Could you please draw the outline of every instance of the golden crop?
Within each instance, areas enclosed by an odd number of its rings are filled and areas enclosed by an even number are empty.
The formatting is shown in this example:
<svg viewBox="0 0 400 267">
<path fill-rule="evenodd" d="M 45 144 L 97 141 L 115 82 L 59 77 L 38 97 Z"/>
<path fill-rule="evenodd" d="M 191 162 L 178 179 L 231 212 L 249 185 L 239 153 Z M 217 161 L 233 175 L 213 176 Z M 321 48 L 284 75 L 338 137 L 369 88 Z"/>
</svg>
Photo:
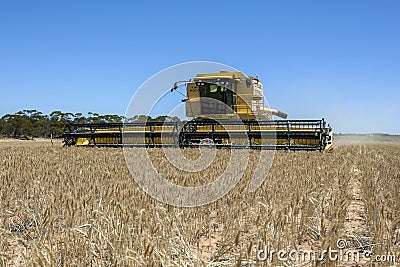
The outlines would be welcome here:
<svg viewBox="0 0 400 267">
<path fill-rule="evenodd" d="M 338 238 L 349 240 L 349 249 L 371 250 L 375 253 L 395 252 L 400 261 L 400 145 L 358 145 L 340 147 L 332 153 L 306 152 L 277 152 L 272 167 L 263 184 L 252 194 L 246 189 L 255 166 L 250 162 L 244 177 L 231 192 L 221 199 L 208 205 L 194 208 L 179 208 L 166 205 L 151 198 L 138 187 L 128 170 L 121 149 L 29 146 L 4 146 L 0 148 L 0 266 L 150 266 L 220 266 L 261 265 L 270 266 L 283 265 L 276 259 L 272 262 L 257 262 L 257 251 L 267 246 L 275 249 L 306 248 L 321 249 L 335 245 Z M 149 153 L 159 171 L 176 183 L 184 185 L 199 185 L 210 181 L 225 169 L 225 159 L 229 157 L 229 150 L 220 150 L 214 164 L 200 173 L 187 175 L 162 161 L 162 149 L 150 149 Z M 343 266 L 339 263 L 324 260 L 307 266 Z M 185 149 L 187 157 L 195 157 L 198 153 L 196 149 Z M 394 263 L 377 263 L 371 266 L 390 266 Z M 251 151 L 251 158 L 256 159 L 259 152 Z"/>
</svg>

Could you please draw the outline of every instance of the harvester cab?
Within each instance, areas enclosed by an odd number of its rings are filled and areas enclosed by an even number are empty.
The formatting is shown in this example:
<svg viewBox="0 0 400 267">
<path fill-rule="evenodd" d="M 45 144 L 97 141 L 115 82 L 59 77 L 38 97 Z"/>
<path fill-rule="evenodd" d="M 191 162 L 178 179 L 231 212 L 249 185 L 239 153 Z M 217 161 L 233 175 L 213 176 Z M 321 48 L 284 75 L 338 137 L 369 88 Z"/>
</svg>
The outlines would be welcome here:
<svg viewBox="0 0 400 267">
<path fill-rule="evenodd" d="M 204 74 L 198 74 L 193 80 L 188 82 L 186 86 L 187 95 L 186 106 L 186 117 L 201 119 L 205 118 L 223 120 L 231 120 L 237 118 L 243 120 L 271 120 L 273 115 L 286 119 L 287 115 L 279 110 L 267 108 L 264 104 L 263 85 L 257 78 L 245 75 L 241 72 L 230 72 L 222 71 L 218 73 Z"/>
</svg>

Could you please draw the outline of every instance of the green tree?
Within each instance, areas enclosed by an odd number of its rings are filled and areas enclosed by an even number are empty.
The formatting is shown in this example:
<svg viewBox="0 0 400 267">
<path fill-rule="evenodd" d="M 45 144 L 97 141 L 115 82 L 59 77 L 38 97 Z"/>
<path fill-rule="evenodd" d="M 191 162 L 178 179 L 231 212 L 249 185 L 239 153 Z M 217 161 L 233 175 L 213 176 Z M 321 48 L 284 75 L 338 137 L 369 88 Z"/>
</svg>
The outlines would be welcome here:
<svg viewBox="0 0 400 267">
<path fill-rule="evenodd" d="M 128 119 L 126 117 L 113 114 L 108 114 L 102 115 L 93 112 L 89 112 L 87 118 L 81 113 L 75 113 L 63 112 L 59 110 L 54 111 L 47 115 L 39 111 L 32 109 L 27 109 L 25 110 L 19 111 L 14 114 L 7 114 L 0 118 L 0 135 L 8 137 L 19 138 L 46 137 L 60 137 L 62 134 L 67 124 L 72 123 L 115 123 L 135 121 L 140 122 L 144 122 L 152 119 L 151 117 L 143 115 L 138 116 Z M 170 118 L 166 116 L 161 116 L 155 119 L 161 121 L 168 120 L 172 120 L 175 118 Z"/>
</svg>

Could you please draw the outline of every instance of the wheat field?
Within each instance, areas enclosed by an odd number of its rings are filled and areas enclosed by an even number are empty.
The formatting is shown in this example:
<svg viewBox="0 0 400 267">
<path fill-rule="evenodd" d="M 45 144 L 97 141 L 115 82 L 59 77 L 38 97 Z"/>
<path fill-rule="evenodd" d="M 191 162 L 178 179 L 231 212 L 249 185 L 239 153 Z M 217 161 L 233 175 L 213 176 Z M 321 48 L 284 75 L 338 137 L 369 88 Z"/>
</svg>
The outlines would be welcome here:
<svg viewBox="0 0 400 267">
<path fill-rule="evenodd" d="M 352 266 L 338 260 L 323 259 L 315 261 L 281 261 L 277 257 L 263 261 L 257 256 L 259 251 L 266 247 L 278 250 L 325 249 L 336 245 L 338 239 L 346 240 L 346 250 L 368 250 L 377 255 L 393 253 L 400 261 L 400 145 L 356 145 L 342 146 L 330 153 L 310 152 L 277 152 L 271 169 L 261 187 L 254 192 L 248 192 L 247 186 L 254 167 L 250 161 L 244 176 L 234 189 L 221 199 L 208 205 L 192 208 L 173 207 L 153 199 L 139 188 L 129 172 L 121 149 L 93 148 L 66 148 L 51 145 L 15 146 L 3 144 L 0 148 L 0 266 Z M 166 172 L 175 183 L 196 185 L 210 180 L 224 170 L 224 159 L 229 156 L 229 150 L 219 150 L 214 163 L 200 174 L 184 175 L 169 165 L 159 166 L 160 172 Z M 361 262 L 359 266 L 399 266 L 392 262 Z M 150 149 L 149 154 L 156 164 L 162 156 L 161 149 Z M 197 157 L 197 149 L 186 149 L 184 153 L 189 157 Z M 259 151 L 251 151 L 251 159 L 257 159 Z M 137 169 L 141 169 L 141 163 L 137 161 Z"/>
</svg>

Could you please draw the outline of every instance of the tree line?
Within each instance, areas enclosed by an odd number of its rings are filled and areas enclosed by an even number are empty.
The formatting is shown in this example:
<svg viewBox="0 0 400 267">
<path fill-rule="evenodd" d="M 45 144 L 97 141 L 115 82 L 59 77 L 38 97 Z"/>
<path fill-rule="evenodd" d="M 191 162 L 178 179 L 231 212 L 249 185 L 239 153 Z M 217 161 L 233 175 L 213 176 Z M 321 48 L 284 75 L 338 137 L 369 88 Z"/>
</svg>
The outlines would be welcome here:
<svg viewBox="0 0 400 267">
<path fill-rule="evenodd" d="M 175 117 L 161 116 L 154 118 L 144 115 L 138 115 L 131 118 L 114 114 L 99 115 L 98 113 L 88 112 L 86 116 L 81 113 L 74 113 L 58 111 L 54 111 L 49 114 L 45 114 L 36 110 L 23 110 L 12 114 L 6 114 L 0 118 L 0 136 L 4 137 L 30 139 L 34 137 L 39 137 L 48 138 L 52 137 L 56 138 L 61 137 L 65 127 L 68 123 L 102 123 L 135 122 L 158 121 L 179 121 L 179 118 Z"/>
</svg>

